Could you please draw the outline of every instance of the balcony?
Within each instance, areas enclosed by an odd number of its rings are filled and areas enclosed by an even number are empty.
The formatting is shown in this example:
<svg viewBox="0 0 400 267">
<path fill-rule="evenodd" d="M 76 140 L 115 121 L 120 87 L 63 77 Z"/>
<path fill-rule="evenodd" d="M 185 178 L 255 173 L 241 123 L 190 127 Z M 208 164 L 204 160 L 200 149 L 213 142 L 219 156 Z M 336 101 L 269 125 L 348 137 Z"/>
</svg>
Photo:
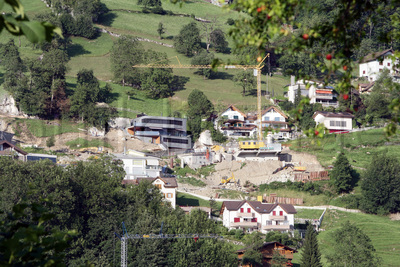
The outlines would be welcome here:
<svg viewBox="0 0 400 267">
<path fill-rule="evenodd" d="M 270 215 L 269 218 L 270 220 L 283 221 L 287 220 L 287 217 L 282 215 L 283 216 L 276 216 L 278 215 L 273 216 L 275 215 Z"/>
<path fill-rule="evenodd" d="M 241 212 L 237 212 L 237 217 L 248 218 L 252 218 L 254 217 L 254 213 Z"/>
<path fill-rule="evenodd" d="M 258 223 L 256 222 L 231 222 L 230 225 L 232 227 L 245 227 L 254 228 L 258 228 Z"/>
<path fill-rule="evenodd" d="M 265 230 L 290 230 L 291 228 L 289 224 L 285 224 L 287 225 L 268 225 L 262 226 L 262 229 Z"/>
<path fill-rule="evenodd" d="M 318 99 L 332 100 L 333 99 L 333 95 L 332 94 L 328 95 L 330 94 L 316 94 L 315 98 Z"/>
<path fill-rule="evenodd" d="M 136 131 L 135 134 L 137 136 L 160 136 L 160 132 L 156 131 Z"/>
</svg>

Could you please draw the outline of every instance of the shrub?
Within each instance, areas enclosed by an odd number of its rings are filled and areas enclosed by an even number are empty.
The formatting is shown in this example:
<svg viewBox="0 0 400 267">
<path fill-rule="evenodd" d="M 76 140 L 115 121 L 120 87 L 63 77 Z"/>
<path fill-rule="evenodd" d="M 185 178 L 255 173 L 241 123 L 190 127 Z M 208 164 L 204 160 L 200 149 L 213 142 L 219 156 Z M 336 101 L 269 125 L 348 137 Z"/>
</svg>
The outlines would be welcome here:
<svg viewBox="0 0 400 267">
<path fill-rule="evenodd" d="M 226 24 L 230 25 L 234 25 L 235 23 L 234 19 L 230 18 L 228 18 L 226 22 Z"/>
</svg>

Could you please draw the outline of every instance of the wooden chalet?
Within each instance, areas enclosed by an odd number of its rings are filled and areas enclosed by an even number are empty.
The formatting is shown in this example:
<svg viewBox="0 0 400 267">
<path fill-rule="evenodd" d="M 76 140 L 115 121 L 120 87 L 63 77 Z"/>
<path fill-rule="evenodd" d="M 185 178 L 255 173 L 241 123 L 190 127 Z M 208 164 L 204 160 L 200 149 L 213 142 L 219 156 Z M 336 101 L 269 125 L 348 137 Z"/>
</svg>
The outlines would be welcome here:
<svg viewBox="0 0 400 267">
<path fill-rule="evenodd" d="M 0 140 L 0 156 L 8 156 L 19 160 L 26 161 L 27 155 L 28 153 L 24 151 L 10 142 L 6 140 Z"/>
<path fill-rule="evenodd" d="M 298 252 L 298 251 L 294 249 L 284 245 L 278 242 L 265 242 L 258 250 L 261 252 L 263 257 L 262 262 L 262 266 L 264 266 L 268 267 L 272 265 L 271 261 L 273 257 L 274 252 L 278 252 L 287 259 L 287 261 L 286 265 L 281 265 L 284 266 L 294 266 L 291 262 L 293 258 L 293 254 Z M 246 248 L 235 251 L 237 252 L 239 262 L 239 266 L 253 267 L 255 266 L 247 265 L 242 265 L 241 263 L 244 255 L 247 249 L 251 248 L 252 247 L 248 247 Z"/>
</svg>

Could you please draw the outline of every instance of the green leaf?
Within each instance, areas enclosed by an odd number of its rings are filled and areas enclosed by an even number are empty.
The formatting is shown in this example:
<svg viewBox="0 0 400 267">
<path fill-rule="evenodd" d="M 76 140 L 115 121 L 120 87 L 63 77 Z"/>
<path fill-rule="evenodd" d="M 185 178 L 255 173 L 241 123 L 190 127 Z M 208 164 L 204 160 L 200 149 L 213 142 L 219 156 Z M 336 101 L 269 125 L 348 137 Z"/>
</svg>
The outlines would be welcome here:
<svg viewBox="0 0 400 267">
<path fill-rule="evenodd" d="M 24 22 L 20 22 L 19 24 L 21 28 L 23 33 L 28 39 L 30 41 L 33 43 L 43 42 L 46 38 L 46 27 L 39 22 L 35 21 L 26 21 Z"/>
</svg>

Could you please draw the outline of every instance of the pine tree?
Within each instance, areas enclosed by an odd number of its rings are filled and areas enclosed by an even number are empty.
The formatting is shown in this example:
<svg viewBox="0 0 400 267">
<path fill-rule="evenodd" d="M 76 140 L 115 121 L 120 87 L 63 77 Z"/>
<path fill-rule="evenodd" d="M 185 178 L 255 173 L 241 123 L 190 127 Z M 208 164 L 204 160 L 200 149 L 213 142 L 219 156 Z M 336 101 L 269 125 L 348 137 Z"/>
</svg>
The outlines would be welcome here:
<svg viewBox="0 0 400 267">
<path fill-rule="evenodd" d="M 301 266 L 304 267 L 322 267 L 321 260 L 321 256 L 318 245 L 317 234 L 314 228 L 310 223 L 307 228 L 305 239 L 303 247 L 301 262 Z"/>
<path fill-rule="evenodd" d="M 357 177 L 355 172 L 352 168 L 347 158 L 344 154 L 340 153 L 337 159 L 334 164 L 334 167 L 331 173 L 331 180 L 338 194 L 339 193 L 348 192 L 352 190 L 354 186 L 356 178 Z"/>
</svg>

